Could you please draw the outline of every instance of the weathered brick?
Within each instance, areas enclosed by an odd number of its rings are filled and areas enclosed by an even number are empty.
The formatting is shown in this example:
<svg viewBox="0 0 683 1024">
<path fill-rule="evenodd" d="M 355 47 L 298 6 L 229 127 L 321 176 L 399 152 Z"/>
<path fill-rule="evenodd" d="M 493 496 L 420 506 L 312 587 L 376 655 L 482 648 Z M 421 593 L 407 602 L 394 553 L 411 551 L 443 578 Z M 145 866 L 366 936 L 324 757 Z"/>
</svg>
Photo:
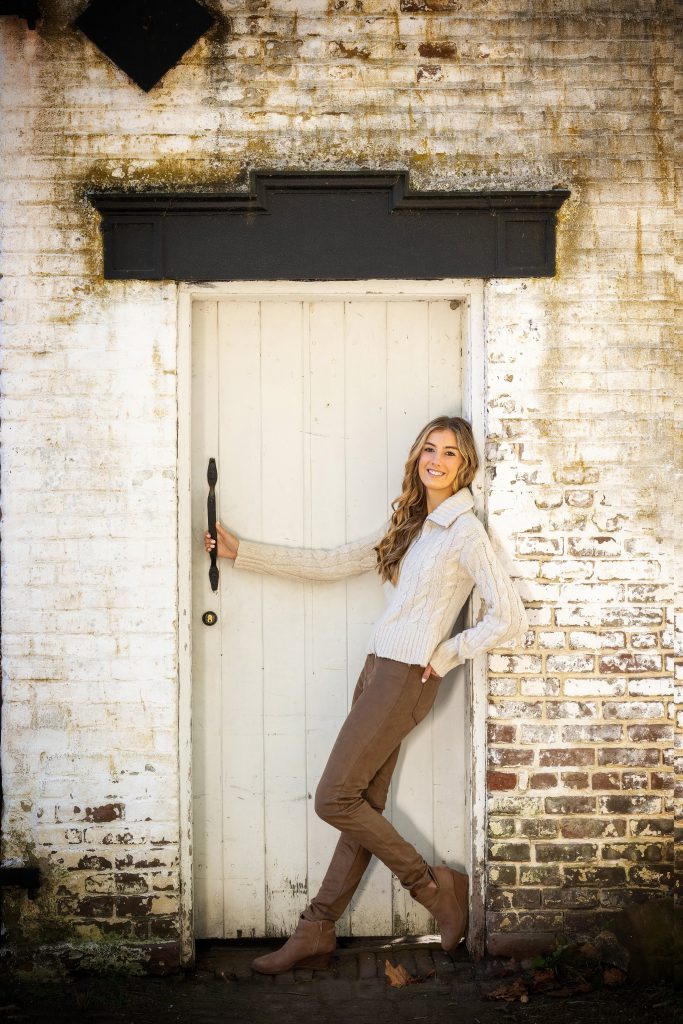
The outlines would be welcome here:
<svg viewBox="0 0 683 1024">
<path fill-rule="evenodd" d="M 593 886 L 605 886 L 614 887 L 623 885 L 626 880 L 626 872 L 623 866 L 603 866 L 593 865 L 587 866 L 583 865 L 578 867 L 571 867 L 567 866 L 562 869 L 565 885 L 570 886 L 586 885 Z"/>
<path fill-rule="evenodd" d="M 568 464 L 560 468 L 555 469 L 553 474 L 554 478 L 558 483 L 575 484 L 597 483 L 600 478 L 600 471 L 596 468 L 586 466 L 582 461 L 573 465 Z"/>
<path fill-rule="evenodd" d="M 557 825 L 553 820 L 546 818 L 536 818 L 532 819 L 522 819 L 517 822 L 517 834 L 529 838 L 555 838 L 558 830 Z"/>
<path fill-rule="evenodd" d="M 76 865 L 69 870 L 78 869 L 100 871 L 113 868 L 111 860 L 101 856 L 92 854 L 79 857 Z"/>
<path fill-rule="evenodd" d="M 511 836 L 515 834 L 515 824 L 513 819 L 509 817 L 488 817 L 487 826 L 488 835 L 492 838 L 503 838 Z"/>
<path fill-rule="evenodd" d="M 595 718 L 598 714 L 598 707 L 596 703 L 591 701 L 584 702 L 576 701 L 546 701 L 546 713 L 549 719 L 566 718 Z"/>
<path fill-rule="evenodd" d="M 517 785 L 517 775 L 513 772 L 509 772 L 487 771 L 487 788 L 492 791 L 497 791 L 515 789 Z"/>
<path fill-rule="evenodd" d="M 622 606 L 611 608 L 600 607 L 595 608 L 575 607 L 566 607 L 558 608 L 555 612 L 555 618 L 557 626 L 580 626 L 600 628 L 620 627 L 625 629 L 640 626 L 652 626 L 661 625 L 663 618 L 661 610 L 657 608 L 641 607 L 626 607 Z"/>
<path fill-rule="evenodd" d="M 116 896 L 115 901 L 116 917 L 135 917 L 146 916 L 151 913 L 153 902 L 153 896 L 141 896 L 130 895 L 126 896 Z"/>
<path fill-rule="evenodd" d="M 530 749 L 518 749 L 490 747 L 487 752 L 488 756 L 488 763 L 497 766 L 509 766 L 528 765 L 533 763 L 534 755 L 534 751 Z"/>
<path fill-rule="evenodd" d="M 594 861 L 597 856 L 598 848 L 595 844 L 585 843 L 555 843 L 551 844 L 537 843 L 536 848 L 536 858 L 538 862 L 587 861 Z"/>
<path fill-rule="evenodd" d="M 520 691 L 523 696 L 556 696 L 560 694 L 561 684 L 559 678 L 549 677 L 544 679 L 524 678 L 520 680 Z"/>
<path fill-rule="evenodd" d="M 490 885 L 515 885 L 517 880 L 517 867 L 515 864 L 499 863 L 494 863 L 488 865 L 486 870 L 488 883 Z"/>
<path fill-rule="evenodd" d="M 69 908 L 68 913 L 85 918 L 104 918 L 111 917 L 113 913 L 113 897 L 105 895 L 88 895 L 77 900 L 74 906 Z"/>
<path fill-rule="evenodd" d="M 594 656 L 586 654 L 571 654 L 566 653 L 560 654 L 548 655 L 546 665 L 547 671 L 565 674 L 577 672 L 592 672 L 594 669 L 595 660 Z"/>
<path fill-rule="evenodd" d="M 540 673 L 542 670 L 542 658 L 538 655 L 514 655 L 492 654 L 488 656 L 489 671 L 496 673 L 517 673 L 527 675 L 533 673 Z"/>
<path fill-rule="evenodd" d="M 641 843 L 632 843 L 605 844 L 602 849 L 602 856 L 604 860 L 628 860 L 638 863 L 644 862 L 657 864 L 666 859 L 665 848 L 662 844 L 657 842 Z"/>
<path fill-rule="evenodd" d="M 589 784 L 589 775 L 585 772 L 562 772 L 560 773 L 562 784 L 564 787 L 572 789 L 587 789 Z"/>
<path fill-rule="evenodd" d="M 491 860 L 498 860 L 520 862 L 528 861 L 530 858 L 530 847 L 529 843 L 519 842 L 497 843 L 489 843 L 488 855 Z"/>
<path fill-rule="evenodd" d="M 510 724 L 487 723 L 487 739 L 489 744 L 502 743 L 512 743 L 516 742 L 517 726 Z"/>
<path fill-rule="evenodd" d="M 488 711 L 490 717 L 503 719 L 538 718 L 542 716 L 543 707 L 541 703 L 537 703 L 518 701 L 500 701 L 496 703 L 490 703 Z"/>
<path fill-rule="evenodd" d="M 664 888 L 669 892 L 673 878 L 673 872 L 672 867 L 668 864 L 662 864 L 660 865 L 648 863 L 635 865 L 628 869 L 628 882 L 633 885 L 657 889 Z"/>
<path fill-rule="evenodd" d="M 520 885 L 543 886 L 556 886 L 561 884 L 563 876 L 561 867 L 554 865 L 525 865 L 519 867 L 519 877 Z"/>
<path fill-rule="evenodd" d="M 672 772 L 660 771 L 650 772 L 650 787 L 655 790 L 662 789 L 666 790 L 674 788 L 674 776 Z"/>
<path fill-rule="evenodd" d="M 655 632 L 644 632 L 633 632 L 630 636 L 630 646 L 636 650 L 645 650 L 655 648 L 660 644 L 660 635 Z"/>
<path fill-rule="evenodd" d="M 565 647 L 566 641 L 566 636 L 564 632 L 559 630 L 555 631 L 539 631 L 537 637 L 538 647 L 545 649 L 561 649 Z"/>
<path fill-rule="evenodd" d="M 567 795 L 565 796 L 554 796 L 545 798 L 545 807 L 546 813 L 561 814 L 590 813 L 595 811 L 595 798 L 590 796 L 577 796 Z"/>
<path fill-rule="evenodd" d="M 555 909 L 599 906 L 599 894 L 597 889 L 568 888 L 566 889 L 543 889 L 542 898 L 543 907 Z"/>
<path fill-rule="evenodd" d="M 639 836 L 643 835 L 650 836 L 671 835 L 674 831 L 674 822 L 672 818 L 660 818 L 650 819 L 645 818 L 630 821 L 630 831 L 632 836 Z"/>
<path fill-rule="evenodd" d="M 527 795 L 494 795 L 489 798 L 489 813 L 508 814 L 519 816 L 527 815 L 532 816 L 539 814 L 542 810 L 542 803 L 541 798 Z"/>
<path fill-rule="evenodd" d="M 573 724 L 563 726 L 561 736 L 562 742 L 593 742 L 598 743 L 619 741 L 622 737 L 622 725 L 603 725 Z"/>
<path fill-rule="evenodd" d="M 579 747 L 563 749 L 564 748 L 545 749 L 539 750 L 539 765 L 543 767 L 566 766 L 594 765 L 595 760 L 595 750 L 592 748 L 580 748 Z"/>
<path fill-rule="evenodd" d="M 591 785 L 593 789 L 600 789 L 617 790 L 621 788 L 621 778 L 618 772 L 594 772 L 591 778 Z"/>
<path fill-rule="evenodd" d="M 546 537 L 526 534 L 522 534 L 517 537 L 516 544 L 517 555 L 547 555 L 562 554 L 564 550 L 564 542 L 562 538 Z"/>
<path fill-rule="evenodd" d="M 529 724 L 524 723 L 520 727 L 520 741 L 525 744 L 550 744 L 557 741 L 559 729 L 555 724 L 539 724 L 535 723 Z"/>
<path fill-rule="evenodd" d="M 586 696 L 622 696 L 626 694 L 627 685 L 625 679 L 612 679 L 597 677 L 581 679 L 566 678 L 563 683 L 564 695 L 577 697 Z"/>
<path fill-rule="evenodd" d="M 177 916 L 170 916 L 164 917 L 156 915 L 149 920 L 149 934 L 151 938 L 162 940 L 176 939 L 180 937 L 180 924 Z"/>
<path fill-rule="evenodd" d="M 135 893 L 137 894 L 147 892 L 149 887 L 147 881 L 143 875 L 129 872 L 116 872 L 113 877 L 116 892 L 123 893 Z"/>
<path fill-rule="evenodd" d="M 589 507 L 593 504 L 594 492 L 589 490 L 565 490 L 564 500 L 568 506 L 584 508 Z"/>
<path fill-rule="evenodd" d="M 516 890 L 491 888 L 487 893 L 486 902 L 486 910 L 533 909 L 541 906 L 540 890 L 528 889 Z"/>
<path fill-rule="evenodd" d="M 569 554 L 578 557 L 586 558 L 619 556 L 622 552 L 617 538 L 609 536 L 579 537 L 567 537 L 567 549 Z"/>
<path fill-rule="evenodd" d="M 633 789 L 643 789 L 647 788 L 647 773 L 643 772 L 623 771 L 621 781 L 622 789 L 626 790 Z"/>
<path fill-rule="evenodd" d="M 579 631 L 573 630 L 569 632 L 569 645 L 570 649 L 587 650 L 620 649 L 626 647 L 626 637 L 624 631 L 613 631 L 605 633 L 598 633 L 586 631 Z"/>
<path fill-rule="evenodd" d="M 529 789 L 546 789 L 555 787 L 558 783 L 558 777 L 556 773 L 538 772 L 531 775 L 529 779 Z"/>
<path fill-rule="evenodd" d="M 602 656 L 599 660 L 598 671 L 604 673 L 645 673 L 653 671 L 660 671 L 662 667 L 662 660 L 661 655 L 648 653 L 628 652 L 619 652 L 621 653 Z"/>
<path fill-rule="evenodd" d="M 608 747 L 598 750 L 598 765 L 627 765 L 631 766 L 659 764 L 661 759 L 659 749 L 655 748 L 621 747 Z"/>
<path fill-rule="evenodd" d="M 538 911 L 534 912 L 516 911 L 509 911 L 499 912 L 489 911 L 486 915 L 487 930 L 496 931 L 529 931 L 534 932 L 549 929 L 561 928 L 563 923 L 563 914 L 556 912 L 549 912 Z"/>
<path fill-rule="evenodd" d="M 598 797 L 598 811 L 602 813 L 621 814 L 642 814 L 649 815 L 661 812 L 661 797 L 640 795 L 633 796 L 620 794 Z"/>
<path fill-rule="evenodd" d="M 657 696 L 672 697 L 674 691 L 672 679 L 665 677 L 649 677 L 651 678 L 631 679 L 628 683 L 628 690 L 629 696 L 641 696 L 648 697 Z"/>
<path fill-rule="evenodd" d="M 623 719 L 636 718 L 644 719 L 657 718 L 661 718 L 665 716 L 665 710 L 664 705 L 660 702 L 655 701 L 647 702 L 605 702 L 603 706 L 603 715 L 604 719 L 619 718 Z"/>
<path fill-rule="evenodd" d="M 98 806 L 90 807 L 82 807 L 76 804 L 68 805 L 57 805 L 54 810 L 54 819 L 56 823 L 60 823 L 80 821 L 98 823 L 115 821 L 125 817 L 125 806 L 121 803 L 104 803 Z"/>
<path fill-rule="evenodd" d="M 494 678 L 489 679 L 488 689 L 490 697 L 509 696 L 515 696 L 518 692 L 518 687 L 517 680 L 513 678 Z"/>
<path fill-rule="evenodd" d="M 560 832 L 563 838 L 576 839 L 625 836 L 626 832 L 626 819 L 616 819 L 604 820 L 593 818 L 572 818 L 561 822 Z"/>
</svg>

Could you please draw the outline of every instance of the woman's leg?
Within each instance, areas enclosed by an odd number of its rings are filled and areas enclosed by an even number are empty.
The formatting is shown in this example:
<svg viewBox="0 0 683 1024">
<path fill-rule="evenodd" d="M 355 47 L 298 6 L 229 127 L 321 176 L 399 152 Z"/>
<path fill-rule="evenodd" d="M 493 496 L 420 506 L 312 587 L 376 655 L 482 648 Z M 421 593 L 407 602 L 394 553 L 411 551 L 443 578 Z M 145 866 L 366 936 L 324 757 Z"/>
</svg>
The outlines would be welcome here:
<svg viewBox="0 0 683 1024">
<path fill-rule="evenodd" d="M 338 841 L 323 881 L 317 894 L 303 913 L 303 917 L 311 921 L 338 920 L 350 902 L 373 855 L 355 839 L 343 831 Z M 398 759 L 400 747 L 396 748 L 374 777 L 367 789 L 365 796 L 369 804 L 380 813 L 384 812 L 390 781 Z"/>
<path fill-rule="evenodd" d="M 342 914 L 374 853 L 395 873 L 404 886 L 450 928 L 449 943 L 455 948 L 466 919 L 452 893 L 442 889 L 428 864 L 382 815 L 391 776 L 395 767 L 401 741 L 432 707 L 440 681 L 432 678 L 422 685 L 422 668 L 370 655 L 358 681 L 351 708 L 337 739 L 316 792 L 316 812 L 342 833 L 319 893 L 299 919 L 296 931 L 281 949 L 256 959 L 251 966 L 259 972 L 277 974 L 297 966 L 324 966 L 335 947 L 334 921 Z"/>
<path fill-rule="evenodd" d="M 359 680 L 352 707 L 332 750 L 316 793 L 316 812 L 342 832 L 321 890 L 304 913 L 308 920 L 336 920 L 344 910 L 360 880 L 372 854 L 377 855 L 407 888 L 428 883 L 430 877 L 428 864 L 382 815 L 389 783 L 396 763 L 401 741 L 429 711 L 437 694 L 439 681 L 431 678 L 424 685 L 421 681 L 422 668 L 370 655 Z"/>
<path fill-rule="evenodd" d="M 338 920 L 348 905 L 368 865 L 372 855 L 353 838 L 342 832 L 338 841 L 320 889 L 301 916 L 310 921 Z M 397 747 L 371 781 L 366 792 L 366 798 L 380 813 L 384 810 L 391 778 L 397 761 L 400 747 Z M 368 654 L 356 684 L 352 698 L 352 708 L 362 694 L 368 674 L 374 663 L 374 655 Z"/>
</svg>

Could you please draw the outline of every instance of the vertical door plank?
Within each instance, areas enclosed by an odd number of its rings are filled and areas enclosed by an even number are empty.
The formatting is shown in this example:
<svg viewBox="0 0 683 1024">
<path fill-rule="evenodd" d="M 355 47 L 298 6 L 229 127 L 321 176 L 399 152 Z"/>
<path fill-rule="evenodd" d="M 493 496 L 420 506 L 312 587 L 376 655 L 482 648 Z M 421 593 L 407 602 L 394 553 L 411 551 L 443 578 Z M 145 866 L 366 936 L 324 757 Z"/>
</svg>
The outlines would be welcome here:
<svg viewBox="0 0 683 1024">
<path fill-rule="evenodd" d="M 388 470 L 395 497 L 400 493 L 407 454 L 418 432 L 428 420 L 429 397 L 428 390 L 429 311 L 427 302 L 422 301 L 387 302 L 387 406 Z M 433 858 L 432 755 L 430 714 L 404 741 L 391 790 L 392 819 L 400 832 L 430 864 Z M 396 877 L 392 875 L 394 931 L 400 934 L 420 934 L 431 930 L 431 916 L 411 898 Z"/>
<path fill-rule="evenodd" d="M 288 935 L 295 925 L 306 896 L 306 822 L 307 814 L 305 709 L 305 621 L 304 588 L 301 582 L 274 577 L 263 579 L 264 738 L 267 935 Z M 300 546 L 304 544 L 303 386 L 302 302 L 263 302 L 261 311 L 262 377 L 262 458 L 263 536 L 268 542 Z"/>
<path fill-rule="evenodd" d="M 465 669 L 461 665 L 444 678 L 433 716 L 432 734 L 433 756 L 434 849 L 436 862 L 464 868 L 467 862 L 466 853 L 468 833 L 467 810 L 467 780 L 464 755 L 464 745 L 466 730 Z M 462 415 L 462 318 L 463 304 L 430 301 L 429 368 L 430 415 Z M 465 628 L 462 614 L 453 631 L 458 632 Z"/>
<path fill-rule="evenodd" d="M 347 536 L 349 540 L 362 537 L 383 525 L 389 517 L 387 486 L 386 321 L 385 302 L 376 301 L 349 301 L 345 311 L 346 382 L 345 386 L 346 448 Z M 368 637 L 372 626 L 384 607 L 384 597 L 378 576 L 372 572 L 350 580 L 347 586 L 348 674 L 349 703 L 366 655 Z M 390 871 L 374 858 L 351 904 L 350 929 L 355 935 L 392 934 Z"/>
<path fill-rule="evenodd" d="M 197 938 L 223 936 L 222 803 L 221 778 L 222 751 L 221 706 L 221 634 L 218 628 L 204 626 L 200 619 L 205 609 L 213 609 L 222 617 L 219 594 L 212 593 L 208 579 L 209 558 L 204 550 L 202 540 L 207 524 L 206 504 L 208 489 L 206 476 L 209 457 L 218 457 L 218 393 L 215 369 L 218 363 L 217 302 L 194 302 L 192 312 L 192 395 L 193 423 L 192 450 L 192 517 L 193 633 L 192 656 L 193 686 L 193 807 L 194 901 Z"/>
<path fill-rule="evenodd" d="M 310 387 L 308 435 L 310 439 L 309 460 L 309 531 L 306 539 L 312 546 L 332 548 L 346 541 L 345 444 L 344 380 L 345 375 L 343 302 L 320 302 L 307 303 Z M 307 588 L 310 599 L 310 616 L 307 620 L 309 651 L 306 680 L 308 831 L 308 865 L 309 899 L 316 895 L 340 833 L 318 818 L 314 811 L 313 794 L 347 711 L 346 582 L 314 583 Z M 336 927 L 339 935 L 348 930 L 346 916 Z"/>
<path fill-rule="evenodd" d="M 263 935 L 265 927 L 265 895 L 263 743 L 262 600 L 262 577 L 233 569 L 228 560 L 220 563 L 221 573 L 223 656 L 223 860 L 225 937 Z M 220 413 L 220 444 L 219 477 L 221 484 L 220 520 L 240 535 L 257 538 L 261 532 L 261 396 L 260 319 L 258 303 L 224 301 L 219 304 L 219 354 L 218 381 Z"/>
<path fill-rule="evenodd" d="M 429 309 L 429 344 L 428 361 L 429 383 L 429 398 L 428 419 L 443 415 L 462 415 L 462 319 L 464 303 L 444 301 L 432 301 L 427 304 Z"/>
</svg>

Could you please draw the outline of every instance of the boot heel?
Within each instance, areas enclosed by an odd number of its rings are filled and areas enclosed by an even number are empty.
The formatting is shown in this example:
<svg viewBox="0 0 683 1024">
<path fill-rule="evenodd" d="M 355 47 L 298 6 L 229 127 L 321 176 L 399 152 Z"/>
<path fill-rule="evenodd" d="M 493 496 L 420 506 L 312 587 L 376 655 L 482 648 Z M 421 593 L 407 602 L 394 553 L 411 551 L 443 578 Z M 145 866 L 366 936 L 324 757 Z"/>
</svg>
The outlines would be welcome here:
<svg viewBox="0 0 683 1024">
<path fill-rule="evenodd" d="M 325 954 L 320 954 L 302 959 L 295 964 L 293 968 L 302 968 L 323 969 L 329 967 L 332 959 L 332 953 Z"/>
</svg>

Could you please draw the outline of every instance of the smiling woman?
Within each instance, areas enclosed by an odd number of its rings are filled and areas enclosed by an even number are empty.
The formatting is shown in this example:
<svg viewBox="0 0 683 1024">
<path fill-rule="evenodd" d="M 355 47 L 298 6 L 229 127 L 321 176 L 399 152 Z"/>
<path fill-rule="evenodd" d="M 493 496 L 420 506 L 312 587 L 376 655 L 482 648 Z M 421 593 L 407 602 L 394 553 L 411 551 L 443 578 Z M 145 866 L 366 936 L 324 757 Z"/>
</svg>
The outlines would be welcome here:
<svg viewBox="0 0 683 1024">
<path fill-rule="evenodd" d="M 351 708 L 337 738 L 315 793 L 315 813 L 342 833 L 319 891 L 301 915 L 295 932 L 281 949 L 257 958 L 252 965 L 259 972 L 276 974 L 298 966 L 325 966 L 336 944 L 335 927 L 358 886 L 373 854 L 390 869 L 410 895 L 433 915 L 441 931 L 442 947 L 452 953 L 464 936 L 468 919 L 468 875 L 445 866 L 431 866 L 382 814 L 402 741 L 431 710 L 443 675 L 463 661 L 522 634 L 528 627 L 524 606 L 496 557 L 483 527 L 475 515 L 470 487 L 479 463 L 469 423 L 459 417 L 437 417 L 424 427 L 413 443 L 406 462 L 401 496 L 393 502 L 390 523 L 373 536 L 333 549 L 297 548 L 246 541 L 217 525 L 219 556 L 233 559 L 235 567 L 268 574 L 319 581 L 341 579 L 375 568 L 392 589 L 387 606 L 371 633 L 366 660 L 356 685 Z M 486 615 L 473 627 L 450 637 L 455 621 L 475 583 L 487 604 Z M 216 544 L 207 532 L 204 545 L 209 552 Z"/>
</svg>

